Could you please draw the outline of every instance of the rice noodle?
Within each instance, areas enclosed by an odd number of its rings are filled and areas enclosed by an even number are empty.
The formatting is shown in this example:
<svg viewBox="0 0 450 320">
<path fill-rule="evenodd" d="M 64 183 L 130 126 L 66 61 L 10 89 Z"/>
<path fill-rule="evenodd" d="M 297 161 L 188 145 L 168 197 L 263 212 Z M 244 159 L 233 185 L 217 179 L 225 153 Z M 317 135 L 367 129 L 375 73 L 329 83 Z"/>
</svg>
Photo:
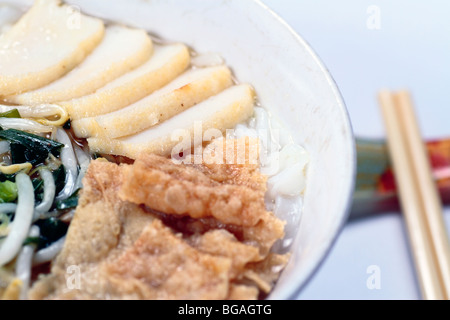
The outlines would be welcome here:
<svg viewBox="0 0 450 320">
<path fill-rule="evenodd" d="M 64 145 L 61 151 L 60 156 L 62 163 L 65 168 L 66 176 L 65 185 L 63 189 L 55 199 L 59 201 L 64 200 L 71 196 L 75 189 L 74 189 L 78 174 L 78 168 L 77 159 L 70 139 L 66 132 L 63 129 L 59 128 L 56 133 L 56 140 Z"/>
<path fill-rule="evenodd" d="M 51 208 L 54 201 L 56 190 L 55 182 L 52 173 L 48 169 L 44 168 L 39 168 L 39 172 L 43 181 L 44 187 L 44 194 L 43 199 L 41 203 L 35 207 L 35 212 L 33 217 L 33 221 L 37 221 L 43 213 L 48 212 Z"/>
<path fill-rule="evenodd" d="M 281 240 L 277 242 L 273 248 L 274 251 L 281 254 L 289 252 L 289 249 L 293 242 L 299 228 L 303 205 L 303 198 L 299 196 L 294 197 L 290 197 L 278 195 L 273 203 L 273 209 L 274 214 L 282 220 L 288 222 L 285 226 L 285 237 Z"/>
<path fill-rule="evenodd" d="M 279 140 L 279 144 L 281 147 L 295 144 L 295 143 L 292 136 L 283 124 L 275 118 L 270 118 L 270 123 L 272 131 L 276 131 L 278 133 L 277 136 Z"/>
<path fill-rule="evenodd" d="M 246 124 L 241 124 L 237 126 L 234 132 L 235 137 L 240 138 L 244 136 L 255 137 L 259 138 L 260 142 L 260 158 L 261 172 L 269 177 L 268 184 L 268 194 L 273 202 L 278 195 L 285 196 L 300 196 L 305 186 L 305 168 L 309 160 L 307 152 L 300 146 L 294 143 L 292 138 L 285 131 L 279 123 L 272 118 L 265 109 L 258 107 L 255 110 L 255 116 Z"/>
<path fill-rule="evenodd" d="M 10 151 L 10 143 L 7 141 L 0 141 L 0 154 L 2 154 L 6 153 Z"/>
<path fill-rule="evenodd" d="M 32 267 L 32 262 L 35 249 L 34 245 L 25 245 L 20 252 L 16 264 L 16 278 L 20 279 L 22 283 L 19 299 L 23 300 L 27 299 L 28 292 L 30 284 L 31 275 Z M 28 235 L 28 236 L 32 238 L 39 237 L 40 231 L 38 226 L 32 226 Z"/>
<path fill-rule="evenodd" d="M 270 126 L 268 116 L 264 109 L 260 108 L 255 108 L 255 128 L 260 139 L 260 142 L 262 146 L 263 146 L 262 151 L 270 151 L 270 149 L 268 149 L 269 145 L 269 132 Z"/>
<path fill-rule="evenodd" d="M 35 121 L 27 119 L 15 118 L 0 118 L 0 126 L 4 129 L 14 129 L 34 133 L 48 133 L 53 132 L 54 128 L 50 126 L 46 126 L 39 123 Z"/>
<path fill-rule="evenodd" d="M 296 163 L 270 178 L 267 183 L 268 185 L 268 194 L 271 199 L 275 199 L 278 195 L 291 196 L 293 197 L 301 194 L 305 186 L 305 182 L 304 179 L 299 179 L 299 175 L 303 172 L 305 166 L 301 163 Z"/>
<path fill-rule="evenodd" d="M 281 123 L 274 118 L 264 108 L 258 107 L 255 110 L 255 115 L 247 123 L 236 126 L 234 133 L 235 138 L 241 138 L 247 136 L 260 139 L 260 170 L 262 174 L 268 176 L 267 191 L 265 199 L 267 210 L 271 211 L 282 220 L 286 221 L 285 234 L 285 238 L 276 243 L 273 249 L 274 252 L 280 253 L 284 253 L 288 252 L 299 226 L 303 205 L 303 200 L 302 196 L 306 183 L 306 174 L 305 169 L 310 159 L 308 154 L 303 147 L 296 144 L 290 134 Z"/>
<path fill-rule="evenodd" d="M 191 58 L 191 62 L 192 66 L 199 68 L 211 67 L 216 66 L 223 65 L 225 62 L 222 56 L 216 53 L 205 53 L 203 54 L 198 54 L 194 56 Z"/>
<path fill-rule="evenodd" d="M 26 238 L 29 231 L 33 216 L 34 210 L 34 189 L 30 177 L 24 173 L 19 173 L 16 177 L 16 183 L 18 191 L 18 203 L 15 217 L 8 235 L 0 248 L 0 267 L 10 262 L 18 253 L 21 248 L 23 243 Z"/>
<path fill-rule="evenodd" d="M 29 106 L 14 106 L 0 105 L 0 113 L 1 113 L 17 109 L 22 118 L 33 118 L 37 119 L 36 121 L 44 125 L 51 126 L 61 126 L 65 124 L 68 120 L 69 116 L 66 110 L 62 107 L 58 105 L 52 104 L 41 104 L 43 105 Z M 50 116 L 56 118 L 55 120 L 49 120 Z"/>
<path fill-rule="evenodd" d="M 35 254 L 33 260 L 33 266 L 37 266 L 45 263 L 50 262 L 57 256 L 62 249 L 64 245 L 66 237 L 64 236 L 46 248 L 42 249 Z"/>
</svg>

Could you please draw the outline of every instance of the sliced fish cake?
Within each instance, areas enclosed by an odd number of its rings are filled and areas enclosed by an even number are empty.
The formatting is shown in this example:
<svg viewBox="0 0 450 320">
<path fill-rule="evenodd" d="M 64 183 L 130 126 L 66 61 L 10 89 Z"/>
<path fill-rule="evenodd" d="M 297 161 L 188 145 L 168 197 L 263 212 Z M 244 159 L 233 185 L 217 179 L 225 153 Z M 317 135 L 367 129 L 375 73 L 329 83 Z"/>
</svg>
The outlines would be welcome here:
<svg viewBox="0 0 450 320">
<path fill-rule="evenodd" d="M 183 43 L 163 46 L 155 45 L 153 55 L 146 63 L 134 70 L 118 78 L 99 89 L 96 92 L 86 96 L 61 103 L 62 106 L 69 112 L 71 119 L 75 120 L 109 113 L 118 110 L 135 102 L 145 97 L 154 91 L 161 88 L 182 73 L 190 65 L 190 56 L 188 48 Z"/>
<path fill-rule="evenodd" d="M 8 31 L 0 36 L 0 97 L 17 94 L 45 86 L 68 72 L 76 66 L 99 44 L 104 34 L 104 25 L 101 20 L 81 15 L 77 17 L 80 28 L 70 24 L 72 12 L 67 5 L 61 5 L 59 0 L 37 0 L 29 11 Z"/>
<path fill-rule="evenodd" d="M 201 145 L 203 141 L 203 134 L 210 129 L 216 129 L 215 132 L 233 128 L 238 124 L 249 118 L 253 113 L 253 109 L 255 101 L 255 95 L 252 87 L 246 84 L 240 84 L 227 89 L 217 95 L 210 98 L 198 104 L 160 124 L 135 135 L 124 138 L 116 139 L 101 137 L 89 138 L 88 141 L 91 151 L 103 154 L 109 154 L 120 155 L 135 159 L 143 152 L 152 153 L 165 156 L 173 154 L 177 154 L 185 150 Z M 200 138 L 197 134 L 201 134 Z"/>
<path fill-rule="evenodd" d="M 106 29 L 105 35 L 102 41 L 98 46 L 80 65 L 63 77 L 48 85 L 42 88 L 19 95 L 5 98 L 8 102 L 26 105 L 32 105 L 44 103 L 51 103 L 73 99 L 89 94 L 125 73 L 130 71 L 139 66 L 148 60 L 152 53 L 153 48 L 152 41 L 148 35 L 144 30 L 134 29 L 122 26 L 111 26 Z"/>
<path fill-rule="evenodd" d="M 219 93 L 233 84 L 231 72 L 229 68 L 225 66 L 190 70 L 163 88 L 136 103 L 115 112 L 93 118 L 87 118 L 73 121 L 72 126 L 76 135 L 81 138 L 102 135 L 112 138 L 116 138 L 123 137 L 138 133 L 160 123 L 206 99 Z"/>
</svg>

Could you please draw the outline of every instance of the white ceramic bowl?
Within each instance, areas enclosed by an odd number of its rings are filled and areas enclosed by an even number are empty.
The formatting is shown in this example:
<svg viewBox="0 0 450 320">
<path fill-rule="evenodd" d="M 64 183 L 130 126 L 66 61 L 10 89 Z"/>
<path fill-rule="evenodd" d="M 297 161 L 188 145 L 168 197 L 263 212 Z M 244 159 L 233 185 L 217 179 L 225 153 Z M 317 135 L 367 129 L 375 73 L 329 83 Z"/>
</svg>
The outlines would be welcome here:
<svg viewBox="0 0 450 320">
<path fill-rule="evenodd" d="M 186 43 L 199 52 L 215 52 L 224 57 L 240 82 L 248 82 L 254 86 L 262 105 L 266 107 L 286 125 L 297 143 L 305 147 L 312 157 L 308 171 L 307 188 L 304 197 L 304 207 L 299 229 L 292 247 L 292 258 L 270 297 L 272 299 L 292 299 L 311 277 L 330 249 L 346 219 L 353 190 L 356 163 L 353 134 L 345 106 L 333 79 L 309 45 L 272 11 L 258 0 L 188 0 L 76 0 L 66 2 L 79 6 L 83 12 L 107 19 L 146 29 L 164 39 Z M 29 3 L 31 1 L 5 1 L 0 2 Z"/>
</svg>

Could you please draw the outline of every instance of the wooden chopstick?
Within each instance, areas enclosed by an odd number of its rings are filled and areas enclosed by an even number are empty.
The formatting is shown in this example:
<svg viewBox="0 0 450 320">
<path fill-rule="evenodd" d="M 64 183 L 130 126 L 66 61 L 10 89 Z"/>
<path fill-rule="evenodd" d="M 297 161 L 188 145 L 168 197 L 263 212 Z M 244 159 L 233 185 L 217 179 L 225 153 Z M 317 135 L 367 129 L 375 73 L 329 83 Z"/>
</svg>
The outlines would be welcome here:
<svg viewBox="0 0 450 320">
<path fill-rule="evenodd" d="M 450 249 L 449 240 L 443 217 L 442 209 L 442 205 L 432 173 L 431 165 L 425 147 L 414 112 L 410 94 L 405 91 L 400 91 L 395 98 L 402 117 L 404 125 L 405 133 L 408 138 L 408 144 L 417 179 L 419 191 L 422 196 L 425 217 L 429 230 L 434 249 L 435 258 L 440 269 L 440 273 L 445 299 L 450 299 Z"/>
<path fill-rule="evenodd" d="M 379 98 L 388 137 L 388 147 L 393 165 L 402 207 L 404 215 L 419 282 L 423 298 L 429 300 L 435 300 L 450 299 L 450 247 L 436 185 L 432 177 L 431 168 L 421 137 L 420 132 L 408 92 L 404 91 L 395 94 L 385 90 L 379 93 Z"/>
</svg>

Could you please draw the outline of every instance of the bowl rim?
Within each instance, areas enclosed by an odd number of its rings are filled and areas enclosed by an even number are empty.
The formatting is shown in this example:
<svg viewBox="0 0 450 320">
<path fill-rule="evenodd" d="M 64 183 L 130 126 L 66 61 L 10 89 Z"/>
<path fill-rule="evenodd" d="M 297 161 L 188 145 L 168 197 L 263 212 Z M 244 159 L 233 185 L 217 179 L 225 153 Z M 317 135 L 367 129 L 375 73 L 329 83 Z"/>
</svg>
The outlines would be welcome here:
<svg viewBox="0 0 450 320">
<path fill-rule="evenodd" d="M 323 61 L 318 54 L 313 48 L 292 26 L 270 7 L 261 0 L 251 0 L 267 12 L 290 33 L 295 39 L 308 53 L 317 65 L 325 79 L 326 79 L 330 88 L 333 92 L 344 121 L 345 128 L 348 133 L 346 137 L 346 143 L 349 147 L 349 157 L 352 161 L 348 164 L 350 174 L 345 192 L 347 195 L 344 205 L 339 212 L 343 213 L 339 224 L 335 227 L 333 236 L 331 236 L 326 244 L 318 255 L 319 258 L 309 270 L 293 271 L 291 276 L 295 279 L 293 282 L 300 283 L 295 290 L 287 288 L 285 293 L 277 294 L 286 299 L 291 300 L 296 299 L 302 290 L 309 284 L 325 262 L 331 251 L 337 241 L 340 234 L 342 232 L 350 214 L 353 195 L 356 183 L 357 165 L 356 141 L 349 113 L 343 96 L 339 89 L 337 83 Z"/>
</svg>

